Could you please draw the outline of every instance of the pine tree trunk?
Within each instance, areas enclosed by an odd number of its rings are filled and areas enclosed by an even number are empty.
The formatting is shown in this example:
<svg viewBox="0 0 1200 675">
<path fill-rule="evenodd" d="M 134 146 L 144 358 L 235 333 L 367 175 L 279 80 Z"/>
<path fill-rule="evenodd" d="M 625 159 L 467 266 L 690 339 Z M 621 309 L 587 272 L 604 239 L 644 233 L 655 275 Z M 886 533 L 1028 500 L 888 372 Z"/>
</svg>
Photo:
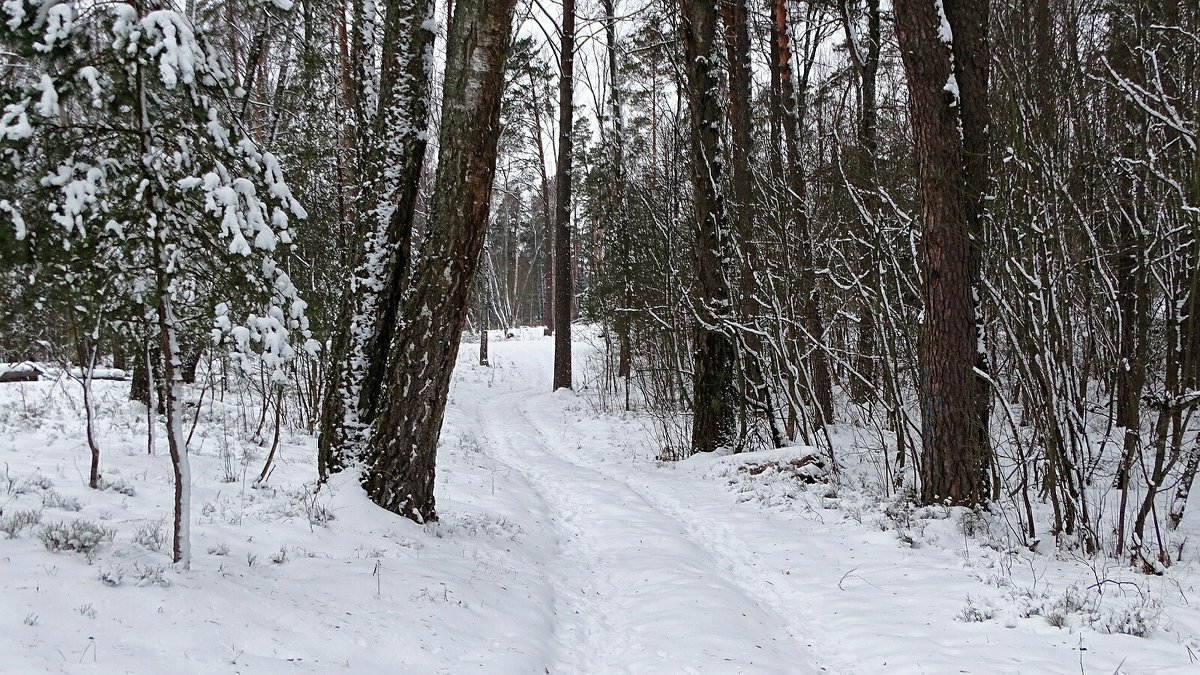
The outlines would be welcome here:
<svg viewBox="0 0 1200 675">
<path fill-rule="evenodd" d="M 349 394 L 347 383 L 351 339 L 350 324 L 354 311 L 350 303 L 345 303 L 339 310 L 337 322 L 338 329 L 333 332 L 326 353 L 325 371 L 327 380 L 323 390 L 317 443 L 319 480 L 324 481 L 331 475 L 342 471 L 351 459 L 347 447 L 348 441 L 353 435 L 347 423 L 347 414 Z"/>
<path fill-rule="evenodd" d="M 151 338 L 147 338 L 143 354 L 145 385 L 146 396 L 145 400 L 147 425 L 147 455 L 153 455 L 156 447 L 156 420 L 155 416 L 165 398 L 158 395 L 162 378 L 155 376 L 154 361 L 158 350 L 152 346 Z"/>
<path fill-rule="evenodd" d="M 127 345 L 124 341 L 118 334 L 114 333 L 112 337 L 113 363 L 113 367 L 118 370 L 129 371 Z"/>
<path fill-rule="evenodd" d="M 182 381 L 186 384 L 194 384 L 195 382 L 199 364 L 202 359 L 204 351 L 204 347 L 201 343 L 190 347 L 185 350 L 181 371 Z"/>
<path fill-rule="evenodd" d="M 398 315 L 400 320 L 392 349 L 383 403 L 365 452 L 362 482 L 370 498 L 382 507 L 419 522 L 436 520 L 434 489 L 436 454 L 449 386 L 487 227 L 499 129 L 499 115 L 515 0 L 460 0 L 456 5 L 453 26 L 448 38 L 438 170 L 427 235 Z"/>
<path fill-rule="evenodd" d="M 481 273 L 485 279 L 485 283 L 476 284 L 476 294 L 478 298 L 478 309 L 480 341 L 478 362 L 480 366 L 489 366 L 489 331 L 491 315 L 489 296 L 486 280 L 491 268 L 491 264 L 486 239 L 483 254 L 483 269 Z"/>
<path fill-rule="evenodd" d="M 986 384 L 975 370 L 987 371 L 978 312 L 983 203 L 987 188 L 988 1 L 966 0 L 903 0 L 895 5 L 897 29 L 907 77 L 917 160 L 922 223 L 925 323 L 919 354 L 922 382 L 920 394 L 924 451 L 923 474 L 923 502 L 977 505 L 988 502 L 991 492 L 988 475 L 992 459 L 988 433 L 988 398 Z"/>
<path fill-rule="evenodd" d="M 617 18 L 614 0 L 603 0 L 607 59 L 609 76 L 609 104 L 613 128 L 610 142 L 613 167 L 613 197 L 610 201 L 611 222 L 609 226 L 615 228 L 617 241 L 614 251 L 606 250 L 609 260 L 616 256 L 621 269 L 620 273 L 622 286 L 619 311 L 613 323 L 614 330 L 617 335 L 618 350 L 617 375 L 621 380 L 625 390 L 625 410 L 630 410 L 629 382 L 632 362 L 631 327 L 630 316 L 633 303 L 633 282 L 631 278 L 632 250 L 630 239 L 624 159 L 625 133 L 616 30 Z"/>
<path fill-rule="evenodd" d="M 165 398 L 165 390 L 163 384 L 161 356 L 153 342 L 153 338 L 147 337 L 140 343 L 141 353 L 134 359 L 133 370 L 131 374 L 129 400 L 137 401 L 150 408 L 149 414 L 155 413 L 164 414 L 163 402 Z"/>
<path fill-rule="evenodd" d="M 532 114 L 532 142 L 537 154 L 537 163 L 540 180 L 539 200 L 541 208 L 543 243 L 540 258 L 542 265 L 542 317 L 547 335 L 553 335 L 555 317 L 554 308 L 554 253 L 555 223 L 550 202 L 551 183 L 546 170 L 546 161 L 543 140 L 544 135 L 541 114 Z M 529 84 L 535 110 L 541 110 L 542 105 L 538 87 L 531 73 L 529 73 Z"/>
<path fill-rule="evenodd" d="M 574 290 L 572 258 L 571 203 L 573 138 L 573 67 L 575 43 L 575 13 L 574 0 L 563 0 L 563 12 L 560 54 L 558 153 L 556 175 L 556 220 L 554 246 L 554 320 L 555 345 L 552 389 L 572 388 L 571 329 Z"/>
<path fill-rule="evenodd" d="M 746 389 L 742 405 L 756 416 L 766 420 L 773 445 L 780 448 L 785 442 L 785 434 L 778 421 L 765 373 L 764 349 L 758 317 L 760 257 L 754 230 L 756 206 L 751 160 L 753 153 L 753 124 L 751 102 L 751 47 L 746 0 L 728 0 L 722 4 L 726 50 L 729 63 L 729 115 L 732 132 L 732 180 L 735 215 L 733 222 L 741 247 L 741 271 L 739 293 L 739 324 L 749 328 L 739 330 L 738 335 Z"/>
<path fill-rule="evenodd" d="M 480 366 L 489 366 L 489 331 L 487 325 L 487 314 L 485 309 L 481 314 L 480 334 L 479 363 Z"/>
<path fill-rule="evenodd" d="M 725 274 L 728 264 L 726 249 L 729 224 L 721 191 L 722 156 L 719 132 L 721 113 L 717 99 L 719 88 L 714 68 L 716 59 L 715 42 L 718 11 L 714 3 L 697 0 L 683 0 L 682 5 L 687 93 L 691 116 L 692 169 L 694 188 L 694 226 L 699 297 L 697 301 L 699 317 L 694 348 L 692 452 L 709 452 L 733 445 L 735 439 L 734 410 L 732 395 L 734 362 L 736 355 L 733 337 L 729 330 L 730 290 Z"/>
</svg>

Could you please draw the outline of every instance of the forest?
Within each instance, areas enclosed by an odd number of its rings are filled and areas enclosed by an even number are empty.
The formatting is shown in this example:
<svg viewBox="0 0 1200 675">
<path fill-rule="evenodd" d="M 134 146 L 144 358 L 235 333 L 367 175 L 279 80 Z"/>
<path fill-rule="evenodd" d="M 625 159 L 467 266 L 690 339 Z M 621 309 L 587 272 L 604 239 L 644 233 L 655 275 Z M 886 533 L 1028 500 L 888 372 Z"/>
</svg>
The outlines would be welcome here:
<svg viewBox="0 0 1200 675">
<path fill-rule="evenodd" d="M 203 480 L 207 439 L 234 434 L 256 448 L 238 480 L 266 489 L 278 465 L 305 446 L 309 505 L 346 476 L 376 506 L 428 529 L 444 519 L 451 439 L 500 410 L 461 404 L 459 377 L 501 377 L 523 340 L 545 345 L 546 394 L 567 388 L 586 403 L 580 418 L 633 420 L 656 468 L 713 458 L 848 494 L 882 513 L 955 513 L 968 539 L 986 521 L 1011 554 L 1116 566 L 1132 586 L 1198 564 L 1189 498 L 1200 460 L 1200 3 L 1156 0 L 8 0 L 0 3 L 0 389 L 0 428 L 18 434 L 37 426 L 6 382 L 56 375 L 70 399 L 81 481 L 98 494 L 111 489 L 127 454 L 166 453 L 170 561 L 183 571 L 193 563 L 191 526 L 212 516 L 191 491 Z M 114 409 L 141 449 L 113 451 Z M 26 447 L 0 439 L 0 462 Z"/>
</svg>

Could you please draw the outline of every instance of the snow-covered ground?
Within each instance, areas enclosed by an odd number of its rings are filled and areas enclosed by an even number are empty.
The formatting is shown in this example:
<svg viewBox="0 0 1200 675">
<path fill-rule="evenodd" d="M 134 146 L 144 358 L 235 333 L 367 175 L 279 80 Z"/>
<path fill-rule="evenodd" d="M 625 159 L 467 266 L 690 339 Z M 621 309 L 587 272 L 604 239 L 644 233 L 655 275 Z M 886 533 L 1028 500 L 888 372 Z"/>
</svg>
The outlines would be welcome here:
<svg viewBox="0 0 1200 675">
<path fill-rule="evenodd" d="M 14 537 L 0 532 L 0 672 L 197 673 L 1005 673 L 1179 673 L 1200 671 L 1200 565 L 1193 551 L 1161 577 L 1143 577 L 1114 562 L 1006 546 L 1000 516 L 908 506 L 902 499 L 873 497 L 868 483 L 848 476 L 842 487 L 806 483 L 805 448 L 661 464 L 640 419 L 598 414 L 585 394 L 550 393 L 551 339 L 492 341 L 490 368 L 476 366 L 472 347 L 466 345 L 454 380 L 439 462 L 439 523 L 422 527 L 373 507 L 347 473 L 313 495 L 314 441 L 305 435 L 285 435 L 278 466 L 263 490 L 251 487 L 266 450 L 240 437 L 237 399 L 203 409 L 193 440 L 194 562 L 187 573 L 169 567 L 171 470 L 163 449 L 146 454 L 144 410 L 125 401 L 127 382 L 97 382 L 106 491 L 89 490 L 78 389 L 72 382 L 0 383 L 0 506 Z M 91 554 L 47 551 L 57 525 L 81 519 L 106 529 Z M 21 526 L 19 514 L 28 513 L 40 523 Z"/>
</svg>

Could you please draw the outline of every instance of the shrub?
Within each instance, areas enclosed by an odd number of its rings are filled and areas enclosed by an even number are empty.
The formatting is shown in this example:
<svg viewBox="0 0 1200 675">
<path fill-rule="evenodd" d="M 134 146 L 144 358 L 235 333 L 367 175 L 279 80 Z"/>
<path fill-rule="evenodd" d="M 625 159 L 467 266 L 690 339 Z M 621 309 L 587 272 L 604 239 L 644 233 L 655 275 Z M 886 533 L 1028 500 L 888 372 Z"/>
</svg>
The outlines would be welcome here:
<svg viewBox="0 0 1200 675">
<path fill-rule="evenodd" d="M 46 508 L 55 508 L 66 511 L 79 512 L 82 508 L 82 504 L 77 498 L 66 496 L 54 490 L 44 491 L 42 495 L 43 506 Z"/>
<path fill-rule="evenodd" d="M 111 540 L 115 533 L 111 530 L 98 525 L 90 521 L 80 519 L 67 523 L 61 522 L 44 526 L 39 532 L 38 536 L 48 550 L 53 552 L 66 551 L 72 551 L 88 554 L 92 553 L 100 544 L 107 540 Z"/>
<path fill-rule="evenodd" d="M 135 496 L 136 492 L 132 484 L 123 479 L 111 480 L 101 477 L 98 483 L 98 488 L 103 491 L 110 491 L 131 497 Z"/>
<path fill-rule="evenodd" d="M 18 537 L 23 530 L 34 527 L 41 522 L 41 512 L 37 510 L 18 510 L 6 516 L 0 517 L 0 532 L 4 532 L 9 539 Z"/>
<path fill-rule="evenodd" d="M 969 622 L 983 622 L 993 619 L 996 615 L 997 609 L 990 599 L 981 597 L 967 596 L 965 606 L 958 612 L 957 617 L 960 621 Z"/>
<path fill-rule="evenodd" d="M 12 475 L 6 462 L 3 475 L 0 478 L 0 485 L 2 485 L 5 493 L 22 495 L 31 493 L 37 490 L 48 490 L 53 487 L 53 483 L 49 478 L 36 473 L 22 480 Z"/>
<path fill-rule="evenodd" d="M 52 490 L 54 484 L 50 478 L 40 474 L 34 474 L 23 481 L 17 489 L 17 493 L 26 494 L 36 490 L 41 491 L 47 491 Z"/>
<path fill-rule="evenodd" d="M 133 543 L 140 545 L 152 551 L 157 551 L 161 550 L 165 537 L 163 529 L 163 523 L 161 520 L 153 523 L 148 523 L 138 526 L 132 539 Z"/>
<path fill-rule="evenodd" d="M 135 569 L 134 574 L 137 578 L 137 586 L 158 585 L 164 587 L 170 586 L 170 582 L 165 575 L 166 568 L 161 565 L 145 565 L 135 564 Z"/>
<path fill-rule="evenodd" d="M 112 587 L 120 586 L 124 577 L 124 570 L 118 565 L 113 567 L 101 567 L 98 572 L 98 578 L 104 585 Z"/>
<path fill-rule="evenodd" d="M 1131 606 L 1116 608 L 1103 617 L 1093 620 L 1092 625 L 1097 630 L 1108 633 L 1117 633 L 1146 638 L 1165 624 L 1161 603 L 1157 601 L 1150 601 L 1138 606 Z"/>
</svg>

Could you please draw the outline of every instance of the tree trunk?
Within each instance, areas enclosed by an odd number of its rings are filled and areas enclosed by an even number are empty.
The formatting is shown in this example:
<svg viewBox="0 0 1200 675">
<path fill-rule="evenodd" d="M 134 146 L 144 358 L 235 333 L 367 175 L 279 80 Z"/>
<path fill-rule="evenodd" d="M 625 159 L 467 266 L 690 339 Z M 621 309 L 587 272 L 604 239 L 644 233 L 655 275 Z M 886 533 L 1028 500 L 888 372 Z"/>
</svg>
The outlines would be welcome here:
<svg viewBox="0 0 1200 675">
<path fill-rule="evenodd" d="M 164 380 L 162 376 L 162 366 L 161 357 L 151 338 L 147 338 L 141 342 L 142 352 L 134 361 L 130 382 L 129 400 L 137 401 L 150 408 L 149 414 L 155 413 L 164 414 L 163 402 L 165 398 Z"/>
<path fill-rule="evenodd" d="M 731 156 L 733 173 L 732 180 L 735 215 L 733 222 L 741 248 L 741 269 L 738 311 L 741 325 L 746 327 L 738 331 L 741 357 L 746 378 L 743 410 L 749 408 L 756 416 L 766 420 L 773 445 L 780 448 L 786 442 L 785 434 L 778 422 L 765 374 L 763 348 L 757 307 L 760 293 L 759 275 L 760 258 L 754 230 L 755 208 L 754 179 L 751 168 L 753 149 L 753 124 L 751 104 L 751 71 L 750 38 L 746 0 L 726 0 L 722 5 L 727 57 L 730 65 L 729 82 L 729 115 L 732 132 Z"/>
<path fill-rule="evenodd" d="M 571 203 L 573 138 L 573 67 L 575 43 L 575 13 L 574 0 L 563 0 L 563 12 L 560 54 L 558 153 L 556 175 L 556 221 L 554 245 L 554 322 L 555 344 L 552 389 L 572 388 L 571 329 L 574 290 L 570 223 Z"/>
<path fill-rule="evenodd" d="M 182 354 L 178 341 L 178 328 L 173 301 L 176 262 L 169 221 L 162 217 L 163 204 L 153 187 L 156 183 L 147 179 L 148 187 L 143 197 L 154 211 L 149 234 L 154 260 L 154 299 L 155 325 L 160 351 L 165 394 L 163 403 L 167 421 L 167 441 L 174 474 L 174 514 L 172 548 L 172 560 L 186 570 L 190 567 L 190 502 L 191 478 L 187 444 L 182 422 Z M 149 120 L 146 108 L 146 92 L 141 69 L 137 73 L 137 118 L 140 123 L 142 159 L 154 156 L 151 144 L 153 131 L 146 126 Z M 155 382 L 148 382 L 147 392 L 153 388 Z M 152 431 L 154 419 L 147 420 Z M 154 439 L 151 430 L 150 443 Z"/>
<path fill-rule="evenodd" d="M 733 337 L 729 329 L 730 289 L 725 273 L 729 262 L 726 255 L 729 224 L 721 191 L 722 157 L 719 130 L 721 113 L 717 99 L 719 88 L 715 70 L 715 42 L 718 13 L 715 4 L 704 0 L 681 0 L 687 93 L 691 117 L 692 175 L 694 186 L 694 216 L 696 267 L 699 297 L 697 301 L 698 320 L 694 349 L 692 452 L 709 452 L 732 445 L 735 439 L 732 393 L 734 360 L 736 356 Z"/>
<path fill-rule="evenodd" d="M 478 298 L 478 315 L 480 338 L 479 357 L 478 362 L 480 366 L 489 366 L 489 331 L 491 315 L 490 308 L 489 294 L 485 283 L 476 285 L 476 294 Z M 485 238 L 483 257 L 483 263 L 484 268 L 482 272 L 485 282 L 491 267 L 490 256 Z M 504 325 L 505 331 L 508 325 Z"/>
<path fill-rule="evenodd" d="M 554 308 L 554 254 L 555 222 L 551 212 L 550 197 L 550 180 L 546 170 L 546 161 L 543 143 L 543 130 L 539 89 L 531 73 L 529 77 L 530 90 L 533 98 L 532 130 L 533 144 L 537 154 L 537 164 L 540 180 L 540 200 L 544 242 L 542 274 L 542 314 L 547 336 L 553 334 L 555 317 Z"/>
<path fill-rule="evenodd" d="M 89 488 L 99 489 L 100 473 L 100 449 L 96 435 L 95 423 L 96 413 L 93 388 L 93 377 L 98 354 L 98 344 L 93 333 L 85 333 L 81 331 L 76 318 L 72 312 L 72 322 L 75 335 L 78 362 L 80 369 L 83 402 L 85 414 L 85 426 L 86 438 L 91 456 L 89 476 Z"/>
<path fill-rule="evenodd" d="M 162 377 L 155 377 L 154 361 L 162 362 L 160 358 L 156 359 L 159 351 L 153 346 L 151 338 L 146 338 L 143 356 L 145 384 L 145 401 L 147 425 L 147 455 L 153 455 L 156 447 L 156 411 L 161 412 L 160 408 L 166 396 L 157 395 L 161 387 Z"/>
<path fill-rule="evenodd" d="M 625 409 L 629 411 L 629 380 L 631 373 L 631 334 L 630 317 L 633 301 L 633 284 L 631 273 L 632 254 L 627 210 L 624 153 L 625 133 L 617 53 L 615 0 L 603 0 L 605 16 L 605 30 L 610 89 L 609 94 L 610 113 L 613 126 L 611 145 L 614 184 L 612 190 L 614 198 L 610 200 L 611 216 L 618 241 L 615 252 L 619 258 L 622 285 L 620 310 L 614 322 L 618 345 L 618 362 L 617 373 L 625 389 Z"/>
<path fill-rule="evenodd" d="M 185 350 L 181 370 L 182 381 L 186 384 L 194 384 L 199 364 L 202 359 L 204 351 L 204 344 L 198 344 L 190 347 Z"/>
<path fill-rule="evenodd" d="M 318 469 L 322 479 L 356 459 L 377 408 L 395 328 L 396 313 L 409 277 L 409 257 L 419 184 L 425 157 L 429 74 L 425 56 L 434 36 L 427 26 L 434 10 L 431 0 L 393 0 L 385 6 L 377 105 L 369 108 L 369 96 L 361 92 L 353 97 L 358 109 L 361 188 L 355 205 L 359 217 L 365 221 L 357 269 L 349 287 L 353 299 L 342 311 L 334 339 L 318 444 Z M 376 87 L 369 63 L 359 63 L 360 88 L 368 91 Z M 363 45 L 355 56 L 360 60 L 373 58 L 374 46 Z"/>
<path fill-rule="evenodd" d="M 1125 546 L 1130 479 L 1133 474 L 1134 459 L 1142 451 L 1141 400 L 1146 383 L 1147 341 L 1150 321 L 1149 304 L 1149 274 L 1144 257 L 1147 249 L 1145 238 L 1151 219 L 1147 212 L 1149 197 L 1142 181 L 1133 169 L 1120 167 L 1119 157 L 1135 157 L 1141 154 L 1138 146 L 1146 140 L 1146 125 L 1141 108 L 1134 102 L 1119 95 L 1109 112 L 1124 124 L 1128 130 L 1114 163 L 1117 173 L 1114 193 L 1117 228 L 1113 254 L 1116 280 L 1116 302 L 1118 329 L 1118 348 L 1115 378 L 1115 423 L 1122 428 L 1122 457 L 1115 480 L 1115 486 L 1120 489 L 1116 552 L 1120 556 Z M 1113 3 L 1109 18 L 1113 26 L 1106 48 L 1106 60 L 1119 78 L 1144 86 L 1145 80 L 1140 71 L 1139 52 L 1146 42 L 1144 32 L 1150 18 L 1145 3 L 1137 2 Z"/>
<path fill-rule="evenodd" d="M 169 255 L 159 243 L 159 268 L 156 272 L 158 296 L 157 318 L 162 351 L 164 355 L 164 374 L 166 381 L 166 395 L 167 441 L 174 474 L 174 513 L 172 553 L 172 560 L 186 569 L 190 567 L 190 491 L 191 483 L 190 466 L 182 420 L 182 378 L 179 369 L 180 353 L 176 336 L 176 320 L 173 309 L 170 286 L 166 270 L 169 263 Z"/>
<path fill-rule="evenodd" d="M 372 366 L 365 370 L 358 404 L 364 424 L 370 424 L 376 410 L 394 332 L 396 313 L 409 276 L 412 238 L 420 181 L 426 153 L 430 74 L 427 53 L 435 37 L 428 24 L 434 14 L 434 2 L 430 0 L 408 0 L 389 3 L 386 10 L 379 101 L 375 124 L 378 154 L 368 162 L 382 189 L 376 195 L 367 190 L 366 199 L 382 235 L 377 254 L 381 268 L 375 281 L 382 284 L 374 303 L 377 311 L 370 340 L 365 346 L 365 355 Z"/>
<path fill-rule="evenodd" d="M 974 505 L 986 503 L 991 493 L 988 472 L 992 460 L 988 432 L 988 397 L 985 382 L 975 372 L 986 368 L 979 314 L 980 250 L 987 184 L 988 62 L 988 0 L 902 0 L 895 5 L 897 29 L 908 82 L 917 163 L 922 222 L 925 327 L 919 350 L 922 384 L 920 393 L 924 452 L 923 475 L 923 502 Z"/>
<path fill-rule="evenodd" d="M 400 319 L 392 348 L 383 402 L 364 454 L 363 485 L 371 499 L 380 506 L 421 523 L 436 519 L 434 488 L 436 453 L 450 380 L 487 227 L 498 136 L 500 108 L 515 0 L 458 0 L 448 41 L 441 124 L 441 149 L 428 230 L 398 315 Z"/>
</svg>

